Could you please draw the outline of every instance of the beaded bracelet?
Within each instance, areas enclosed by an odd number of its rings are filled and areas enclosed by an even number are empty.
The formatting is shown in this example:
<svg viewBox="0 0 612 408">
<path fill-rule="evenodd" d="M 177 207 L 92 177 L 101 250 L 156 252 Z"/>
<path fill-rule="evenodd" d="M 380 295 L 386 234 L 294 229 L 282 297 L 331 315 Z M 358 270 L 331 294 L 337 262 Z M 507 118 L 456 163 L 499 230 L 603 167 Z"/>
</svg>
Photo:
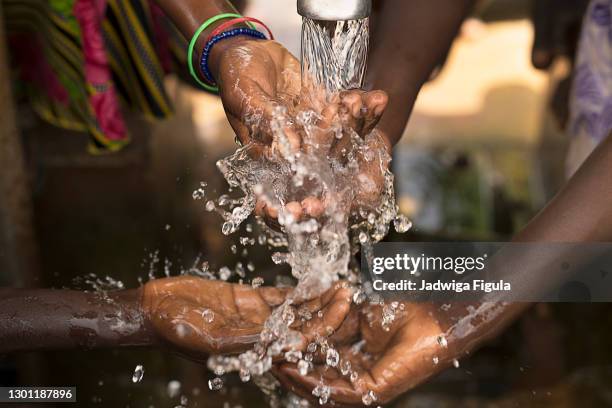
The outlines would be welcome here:
<svg viewBox="0 0 612 408">
<path fill-rule="evenodd" d="M 196 73 L 193 64 L 193 54 L 195 46 L 200 35 L 204 31 L 216 22 L 226 19 L 231 19 L 242 18 L 241 14 L 233 13 L 224 13 L 215 16 L 205 21 L 193 35 L 188 47 L 187 65 L 190 73 L 195 82 L 197 83 L 205 89 L 212 92 L 216 92 L 219 90 L 207 84 L 200 80 L 200 79 Z M 246 23 L 254 28 L 256 27 L 249 22 Z"/>
<path fill-rule="evenodd" d="M 247 36 L 259 39 L 266 39 L 265 35 L 259 31 L 248 28 L 236 28 L 219 34 L 212 38 L 205 46 L 202 55 L 200 65 L 202 71 L 206 79 L 212 84 L 217 84 L 209 68 L 208 63 L 211 51 L 214 45 L 222 40 L 238 36 Z M 218 87 L 214 86 L 214 87 L 218 93 Z"/>
<path fill-rule="evenodd" d="M 252 17 L 242 17 L 230 20 L 223 23 L 213 30 L 207 39 L 206 43 L 210 41 L 214 37 L 219 34 L 227 30 L 231 27 L 237 24 L 244 23 L 249 24 L 249 28 L 255 28 L 252 24 L 257 24 L 266 30 L 268 34 L 268 38 L 271 40 L 275 40 L 273 34 L 266 24 L 265 25 L 262 21 Z"/>
</svg>

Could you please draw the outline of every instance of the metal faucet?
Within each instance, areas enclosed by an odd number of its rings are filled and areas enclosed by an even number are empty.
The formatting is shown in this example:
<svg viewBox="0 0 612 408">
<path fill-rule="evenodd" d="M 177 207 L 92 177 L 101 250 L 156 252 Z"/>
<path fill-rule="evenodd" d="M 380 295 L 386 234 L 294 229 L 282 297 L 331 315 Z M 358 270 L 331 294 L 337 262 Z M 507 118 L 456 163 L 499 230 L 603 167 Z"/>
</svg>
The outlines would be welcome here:
<svg viewBox="0 0 612 408">
<path fill-rule="evenodd" d="M 356 20 L 365 18 L 370 16 L 372 7 L 372 0 L 297 0 L 298 13 L 302 16 L 315 20 L 333 21 Z"/>
</svg>

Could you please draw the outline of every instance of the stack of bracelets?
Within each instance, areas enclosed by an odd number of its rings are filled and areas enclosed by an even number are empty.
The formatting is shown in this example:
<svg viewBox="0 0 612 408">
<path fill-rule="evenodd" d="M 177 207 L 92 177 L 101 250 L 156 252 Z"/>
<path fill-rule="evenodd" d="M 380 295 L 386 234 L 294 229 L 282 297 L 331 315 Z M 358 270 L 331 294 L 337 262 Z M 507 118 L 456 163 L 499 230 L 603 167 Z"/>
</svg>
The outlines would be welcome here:
<svg viewBox="0 0 612 408">
<path fill-rule="evenodd" d="M 238 14 L 232 13 L 224 13 L 211 18 L 202 24 L 199 29 L 195 32 L 190 42 L 188 50 L 188 66 L 190 74 L 198 84 L 208 91 L 218 93 L 219 89 L 209 67 L 208 61 L 213 47 L 219 42 L 226 39 L 238 36 L 247 36 L 258 39 L 266 39 L 267 37 L 261 32 L 256 30 L 253 22 L 264 28 L 268 33 L 270 41 L 274 38 L 269 28 L 259 20 L 251 17 L 244 17 Z M 205 44 L 200 60 L 200 67 L 206 81 L 202 81 L 198 76 L 194 67 L 193 60 L 193 55 L 195 46 L 200 35 L 213 24 L 217 22 L 226 19 L 230 20 L 218 26 L 209 36 Z M 236 25 L 246 23 L 248 27 L 230 28 Z"/>
</svg>

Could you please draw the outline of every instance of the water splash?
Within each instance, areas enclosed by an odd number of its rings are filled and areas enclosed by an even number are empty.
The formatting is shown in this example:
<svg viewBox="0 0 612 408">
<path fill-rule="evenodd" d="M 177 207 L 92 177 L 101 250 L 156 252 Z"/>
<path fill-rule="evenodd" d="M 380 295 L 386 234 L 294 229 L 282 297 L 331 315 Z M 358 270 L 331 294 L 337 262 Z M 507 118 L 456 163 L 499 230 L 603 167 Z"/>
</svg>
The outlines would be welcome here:
<svg viewBox="0 0 612 408">
<path fill-rule="evenodd" d="M 302 91 L 300 99 L 292 105 L 277 107 L 269 124 L 273 141 L 268 146 L 254 142 L 239 149 L 231 156 L 219 161 L 217 165 L 229 185 L 232 197 L 225 195 L 206 203 L 206 210 L 217 212 L 224 219 L 222 232 L 227 235 L 236 233 L 255 210 L 259 202 L 278 215 L 277 229 L 271 228 L 261 219 L 257 219 L 257 230 L 248 224 L 244 229 L 248 235 L 239 239 L 240 245 L 267 245 L 276 251 L 273 256 L 274 264 L 288 264 L 297 284 L 284 303 L 273 310 L 265 323 L 258 342 L 253 349 L 238 356 L 211 356 L 207 366 L 216 374 L 238 372 L 242 381 L 254 380 L 270 397 L 277 384 L 267 373 L 275 358 L 282 357 L 297 364 L 300 374 L 306 375 L 313 369 L 313 357 L 317 349 L 324 355 L 327 365 L 338 369 L 353 380 L 357 374 L 323 338 L 318 338 L 303 351 L 297 351 L 303 337 L 290 326 L 297 319 L 309 320 L 313 315 L 295 306 L 321 295 L 341 278 L 358 285 L 359 274 L 348 265 L 362 245 L 378 242 L 387 235 L 391 223 L 395 222 L 396 230 L 404 232 L 411 227 L 409 221 L 398 214 L 395 198 L 393 176 L 389 169 L 390 158 L 382 135 L 376 130 L 360 136 L 339 116 L 323 126 L 322 108 L 340 100 L 339 91 L 361 87 L 365 73 L 368 41 L 368 20 L 327 23 L 304 18 L 302 38 L 303 42 Z M 322 383 L 312 393 L 323 404 L 328 402 L 330 387 Z M 392 305 L 385 308 L 384 325 L 389 326 L 393 323 L 398 305 Z M 314 216 L 307 214 L 306 208 L 313 200 L 322 204 L 322 210 Z M 357 305 L 366 301 L 368 291 L 356 288 L 353 300 Z M 374 393 L 364 393 L 364 403 L 377 401 Z M 230 268 L 222 268 L 220 274 L 223 281 L 230 277 Z M 291 137 L 299 134 L 300 148 L 296 149 Z M 253 287 L 259 287 L 263 282 L 259 277 L 252 280 Z M 240 267 L 241 277 L 253 268 Z"/>
</svg>

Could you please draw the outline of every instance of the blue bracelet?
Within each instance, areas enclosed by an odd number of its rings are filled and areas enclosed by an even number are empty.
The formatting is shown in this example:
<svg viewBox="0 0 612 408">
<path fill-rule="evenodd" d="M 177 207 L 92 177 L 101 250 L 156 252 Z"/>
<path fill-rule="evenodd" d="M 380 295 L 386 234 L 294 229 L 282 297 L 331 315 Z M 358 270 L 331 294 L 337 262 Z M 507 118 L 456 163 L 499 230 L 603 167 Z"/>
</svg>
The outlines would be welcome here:
<svg viewBox="0 0 612 408">
<path fill-rule="evenodd" d="M 216 81 L 213 77 L 208 65 L 209 56 L 214 45 L 220 41 L 233 37 L 240 36 L 247 36 L 259 39 L 266 39 L 266 36 L 262 33 L 256 30 L 248 28 L 238 28 L 220 33 L 211 39 L 204 48 L 201 59 L 200 66 L 205 78 L 212 84 L 216 85 Z"/>
</svg>

